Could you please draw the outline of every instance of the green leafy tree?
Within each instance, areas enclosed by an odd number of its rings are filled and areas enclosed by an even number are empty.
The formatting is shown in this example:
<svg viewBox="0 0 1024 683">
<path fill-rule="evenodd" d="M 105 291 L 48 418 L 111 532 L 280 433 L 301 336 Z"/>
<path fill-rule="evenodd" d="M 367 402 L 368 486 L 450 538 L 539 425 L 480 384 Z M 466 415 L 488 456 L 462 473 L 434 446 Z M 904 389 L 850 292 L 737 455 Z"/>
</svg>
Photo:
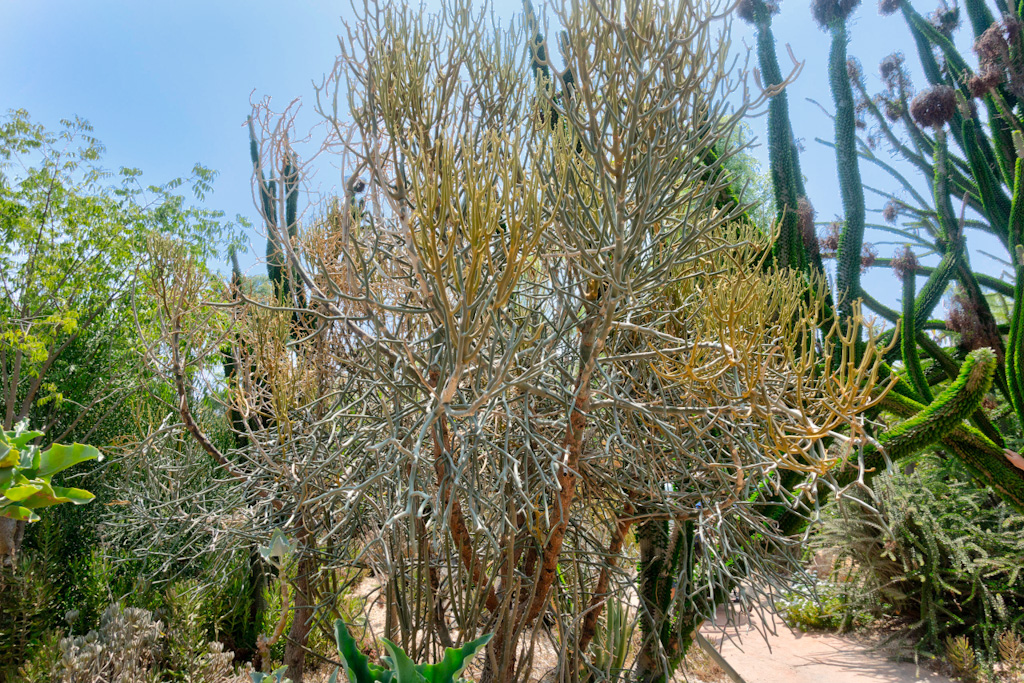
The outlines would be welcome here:
<svg viewBox="0 0 1024 683">
<path fill-rule="evenodd" d="M 220 213 L 191 207 L 177 191 L 186 181 L 199 199 L 209 191 L 215 173 L 197 165 L 187 180 L 179 179 L 160 187 L 143 186 L 139 170 L 124 168 L 112 173 L 101 167 L 103 148 L 88 123 L 80 119 L 63 121 L 58 132 L 48 131 L 20 109 L 0 118 L 0 422 L 6 432 L 25 419 L 39 428 L 38 446 L 71 440 L 104 444 L 135 430 L 130 409 L 141 387 L 136 360 L 140 350 L 134 331 L 136 314 L 147 315 L 146 301 L 133 309 L 131 298 L 149 234 L 156 232 L 174 237 L 189 245 L 192 257 L 201 261 L 214 254 L 225 228 Z M 9 540 L 22 538 L 23 522 L 0 518 L 0 535 Z"/>
</svg>

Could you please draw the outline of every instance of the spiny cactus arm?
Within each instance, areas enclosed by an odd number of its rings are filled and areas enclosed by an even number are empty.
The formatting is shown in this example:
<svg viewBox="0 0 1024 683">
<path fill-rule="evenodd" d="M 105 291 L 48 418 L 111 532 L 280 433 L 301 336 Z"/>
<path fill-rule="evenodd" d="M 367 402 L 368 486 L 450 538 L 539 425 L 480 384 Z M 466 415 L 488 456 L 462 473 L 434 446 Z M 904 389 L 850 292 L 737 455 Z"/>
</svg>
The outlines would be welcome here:
<svg viewBox="0 0 1024 683">
<path fill-rule="evenodd" d="M 908 2 L 904 1 L 901 8 L 914 37 L 925 73 L 931 83 L 951 85 L 959 90 L 965 98 L 971 96 L 965 84 L 972 74 L 971 69 L 950 39 L 935 28 L 932 24 L 913 9 Z M 983 98 L 988 116 L 995 148 L 992 158 L 998 163 L 1004 183 L 1011 184 L 1013 149 L 1010 128 L 1003 119 L 1001 109 L 991 93 Z M 952 122 L 953 134 L 961 148 L 965 148 L 962 132 L 964 116 L 957 110 Z M 931 48 L 934 44 L 942 52 L 949 77 L 945 77 L 939 69 Z"/>
<path fill-rule="evenodd" d="M 893 428 L 879 435 L 877 443 L 864 446 L 862 458 L 865 469 L 876 473 L 884 469 L 887 455 L 890 460 L 895 462 L 914 454 L 944 438 L 979 408 L 991 385 L 996 363 L 995 353 L 984 348 L 972 352 L 965 361 L 957 378 L 927 406 L 922 406 L 920 410 Z M 836 476 L 837 483 L 844 485 L 852 483 L 859 475 L 855 468 L 848 466 Z M 891 402 L 920 406 L 921 404 L 898 394 Z"/>
<path fill-rule="evenodd" d="M 943 257 L 938 266 L 926 280 L 915 300 L 915 329 L 922 329 L 925 323 L 940 300 L 947 287 L 949 280 L 953 277 L 960 254 L 957 249 L 949 249 Z"/>
<path fill-rule="evenodd" d="M 952 246 L 948 243 L 959 233 L 950 197 L 948 178 L 948 152 L 945 128 L 940 127 L 935 130 L 934 161 L 933 165 L 934 171 L 932 185 L 935 208 L 939 225 L 941 242 L 939 244 L 940 252 Z"/>
<path fill-rule="evenodd" d="M 261 165 L 259 146 L 252 117 L 247 121 L 250 141 L 250 154 L 253 165 L 255 181 L 257 182 L 262 214 L 267 225 L 267 237 L 266 254 L 268 278 L 273 285 L 276 296 L 281 300 L 284 277 L 284 256 L 274 238 L 277 224 L 277 214 L 275 202 L 276 185 L 273 180 L 267 181 Z"/>
<path fill-rule="evenodd" d="M 865 209 L 864 193 L 859 168 L 855 129 L 856 121 L 853 96 L 847 71 L 847 47 L 848 37 L 845 19 L 831 23 L 832 41 L 829 60 L 829 79 L 835 106 L 835 147 L 841 194 L 845 217 L 845 224 L 840 237 L 836 259 L 837 263 L 837 307 L 841 317 L 849 317 L 852 313 L 853 304 L 860 296 L 861 255 L 864 235 Z"/>
<path fill-rule="evenodd" d="M 288 237 L 294 239 L 297 235 L 298 224 L 297 219 L 299 173 L 296 165 L 294 152 L 287 146 L 288 142 L 286 137 L 285 142 L 286 147 L 285 162 L 282 175 L 284 184 L 285 198 L 285 221 Z"/>
<path fill-rule="evenodd" d="M 1015 183 L 1009 230 L 1011 238 L 1011 254 L 1015 265 L 1016 277 L 1010 328 L 1005 357 L 1005 368 L 1012 404 L 1021 424 L 1024 425 L 1024 366 L 1022 366 L 1024 339 L 1024 249 L 1020 243 L 1024 234 L 1024 159 L 1018 158 L 1015 164 Z"/>
<path fill-rule="evenodd" d="M 1015 289 L 1012 284 L 989 275 L 982 273 L 974 272 L 974 276 L 980 285 L 993 292 L 1009 297 L 1015 296 Z M 934 272 L 935 267 L 920 265 L 916 266 L 916 274 L 928 276 Z M 872 267 L 887 268 L 891 266 L 891 259 L 885 258 L 877 258 Z"/>
<path fill-rule="evenodd" d="M 919 334 L 917 341 L 922 350 L 934 360 L 934 367 L 944 373 L 949 380 L 955 380 L 959 375 L 961 367 L 953 357 L 928 335 Z M 971 417 L 971 422 L 990 439 L 1002 446 L 1004 442 L 1001 434 L 982 409 L 978 409 Z"/>
<path fill-rule="evenodd" d="M 991 488 L 1005 501 L 1020 511 L 1024 511 L 1024 471 L 1013 465 L 1004 449 L 975 428 L 967 425 L 959 425 L 948 435 L 942 439 L 942 443 L 963 463 L 974 476 Z M 910 399 L 890 392 L 882 401 L 882 405 L 893 414 L 903 417 L 911 417 L 923 410 L 924 406 Z"/>
<path fill-rule="evenodd" d="M 270 223 L 276 223 L 276 214 L 274 200 L 273 182 L 268 184 L 262 169 L 259 151 L 259 145 L 256 135 L 253 121 L 251 117 L 247 121 L 250 144 L 250 154 L 259 191 L 261 207 L 266 221 Z"/>
<path fill-rule="evenodd" d="M 978 188 L 984 212 L 995 232 L 1006 246 L 1008 240 L 1007 227 L 1011 210 L 1011 201 L 1006 195 L 1001 184 L 992 171 L 992 167 L 979 143 L 980 129 L 978 121 L 974 117 L 964 120 L 962 136 L 971 170 Z"/>
<path fill-rule="evenodd" d="M 789 114 L 787 93 L 784 89 L 770 99 L 768 115 L 769 162 L 779 226 L 779 233 L 774 246 L 776 261 L 783 266 L 802 268 L 806 259 L 797 211 L 797 202 L 803 191 L 803 180 Z M 784 81 L 778 59 L 772 30 L 770 13 L 763 3 L 758 2 L 754 4 L 758 59 L 764 84 L 768 88 L 779 87 Z"/>
<path fill-rule="evenodd" d="M 953 380 L 958 376 L 960 368 L 952 358 L 928 336 L 918 331 L 915 342 L 934 360 L 932 372 L 936 372 Z M 970 418 L 986 436 L 999 444 L 1003 443 L 1001 435 L 983 411 L 979 409 Z M 899 314 L 876 301 L 866 293 L 863 294 L 864 304 L 873 311 L 891 322 L 896 323 L 899 319 Z M 902 375 L 896 374 L 897 382 L 892 391 L 918 402 L 922 401 L 921 396 Z M 888 364 L 882 364 L 880 371 L 880 379 L 883 380 L 894 374 Z M 894 330 L 880 336 L 880 342 L 889 345 Z M 895 358 L 895 349 L 889 352 L 888 358 Z M 930 387 L 936 381 L 928 381 Z"/>
<path fill-rule="evenodd" d="M 962 365 L 958 377 L 924 409 L 878 437 L 878 442 L 892 460 L 898 460 L 917 452 L 943 438 L 979 408 L 985 395 L 990 388 L 997 363 L 995 354 L 991 349 L 984 348 L 972 351 Z"/>
<path fill-rule="evenodd" d="M 892 126 L 878 106 L 875 99 L 868 91 L 862 78 L 858 78 L 854 82 L 860 96 L 860 101 L 875 120 L 877 126 L 882 132 L 890 146 L 900 154 L 904 159 L 912 164 L 920 171 L 926 175 L 932 175 L 931 166 L 924 157 L 908 146 L 893 130 Z"/>
<path fill-rule="evenodd" d="M 965 0 L 964 5 L 970 21 L 975 38 L 980 37 L 995 21 L 994 16 L 984 0 Z"/>
<path fill-rule="evenodd" d="M 1011 453 L 1006 452 L 978 431 L 964 428 L 963 433 L 958 432 L 952 435 L 944 443 L 975 477 L 988 486 L 1003 500 L 1020 512 L 1024 512 L 1024 471 L 1013 464 L 1010 459 Z"/>
<path fill-rule="evenodd" d="M 943 34 L 904 1 L 903 5 L 904 15 L 914 31 L 918 31 L 931 45 L 937 46 L 943 55 L 949 76 L 944 82 L 958 89 L 964 97 L 972 97 L 966 85 L 973 72 L 950 38 Z M 1012 185 L 1013 159 L 1014 155 L 1011 128 L 1004 119 L 1005 107 L 1001 107 L 997 100 L 998 94 L 988 93 L 983 97 L 995 146 L 995 159 L 1005 182 Z M 958 110 L 953 121 L 953 130 L 961 149 L 965 147 L 961 134 L 963 122 L 963 115 Z"/>
<path fill-rule="evenodd" d="M 873 154 L 866 144 L 860 143 L 858 151 L 860 158 L 882 169 L 900 184 L 903 190 L 922 206 L 931 206 L 918 192 L 914 185 L 900 172 Z M 972 182 L 956 169 L 950 169 L 949 180 L 950 186 L 957 197 L 966 197 L 968 206 L 981 212 L 982 206 L 978 189 Z M 835 150 L 835 144 L 830 141 L 815 137 L 815 142 Z M 929 176 L 934 175 L 933 166 L 928 163 L 923 171 Z M 913 123 L 908 120 L 907 127 L 914 128 Z M 930 224 L 926 224 L 930 233 L 934 232 L 931 228 Z"/>
<path fill-rule="evenodd" d="M 995 349 L 1000 358 L 1005 357 L 1005 349 L 999 327 L 990 305 L 973 273 L 964 259 L 960 259 L 957 264 L 956 271 L 957 280 L 969 299 L 972 307 L 976 310 L 983 337 L 988 345 Z M 998 367 L 995 378 L 996 385 L 1008 401 L 1010 400 L 1005 375 L 1003 368 Z"/>
<path fill-rule="evenodd" d="M 922 69 L 927 79 L 932 85 L 947 84 L 932 48 L 931 44 L 914 19 L 920 17 L 907 0 L 902 0 L 900 7 L 901 11 L 914 39 Z"/>
<path fill-rule="evenodd" d="M 924 399 L 925 404 L 931 403 L 933 399 L 929 385 L 925 377 L 918 352 L 914 310 L 915 288 L 915 276 L 911 273 L 906 273 L 903 278 L 903 314 L 901 318 L 900 341 L 900 347 L 904 366 L 918 396 Z"/>
</svg>

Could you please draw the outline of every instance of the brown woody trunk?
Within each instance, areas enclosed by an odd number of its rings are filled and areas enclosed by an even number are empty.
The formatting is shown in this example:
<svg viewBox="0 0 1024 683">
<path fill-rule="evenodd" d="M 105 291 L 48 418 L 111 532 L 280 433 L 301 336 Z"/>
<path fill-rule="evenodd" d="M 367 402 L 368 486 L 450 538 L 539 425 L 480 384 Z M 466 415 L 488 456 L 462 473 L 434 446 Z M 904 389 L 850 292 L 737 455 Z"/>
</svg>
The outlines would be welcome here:
<svg viewBox="0 0 1024 683">
<path fill-rule="evenodd" d="M 294 608 L 293 621 L 287 637 L 283 661 L 287 669 L 286 676 L 294 683 L 303 683 L 306 648 L 313 621 L 313 598 L 310 588 L 310 578 L 315 569 L 315 563 L 312 557 L 313 548 L 304 548 L 306 556 L 299 561 L 298 574 L 294 584 Z M 301 529 L 300 538 L 306 536 L 304 527 Z"/>
</svg>

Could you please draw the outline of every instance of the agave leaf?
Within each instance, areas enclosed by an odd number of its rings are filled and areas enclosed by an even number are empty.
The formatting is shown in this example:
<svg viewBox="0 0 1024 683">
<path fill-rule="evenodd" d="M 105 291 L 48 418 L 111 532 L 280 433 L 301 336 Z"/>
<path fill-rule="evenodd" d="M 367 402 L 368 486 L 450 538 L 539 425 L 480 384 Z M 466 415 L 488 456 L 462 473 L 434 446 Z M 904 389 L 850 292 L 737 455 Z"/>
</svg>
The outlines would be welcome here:
<svg viewBox="0 0 1024 683">
<path fill-rule="evenodd" d="M 367 657 L 359 648 L 357 643 L 351 636 L 345 623 L 342 619 L 337 619 L 335 623 L 335 633 L 337 646 L 350 683 L 367 683 L 384 680 L 381 676 L 383 669 L 370 665 Z"/>
<path fill-rule="evenodd" d="M 403 649 L 386 638 L 381 639 L 391 657 L 391 665 L 395 675 L 396 683 L 422 683 L 427 680 L 418 670 L 417 666 L 408 656 Z"/>
<path fill-rule="evenodd" d="M 429 683 L 453 683 L 456 678 L 480 649 L 484 647 L 494 634 L 487 634 L 477 639 L 465 644 L 460 649 L 446 648 L 443 659 L 436 664 L 420 665 L 419 670 L 425 680 Z"/>
</svg>

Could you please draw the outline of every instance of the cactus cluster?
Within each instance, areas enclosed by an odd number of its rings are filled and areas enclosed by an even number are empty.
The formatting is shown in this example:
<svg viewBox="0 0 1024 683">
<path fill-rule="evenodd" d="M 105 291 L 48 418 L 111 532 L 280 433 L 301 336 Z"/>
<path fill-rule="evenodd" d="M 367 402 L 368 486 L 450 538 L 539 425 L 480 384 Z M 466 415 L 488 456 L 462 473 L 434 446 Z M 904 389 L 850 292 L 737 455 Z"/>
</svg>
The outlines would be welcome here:
<svg viewBox="0 0 1024 683">
<path fill-rule="evenodd" d="M 1019 441 L 1024 420 L 1024 369 L 1021 358 L 1024 299 L 1022 295 L 1024 203 L 1022 169 L 1024 117 L 1024 40 L 1021 29 L 1022 6 L 967 0 L 962 4 L 975 40 L 976 68 L 958 50 L 952 36 L 959 18 L 946 11 L 924 16 L 907 0 L 881 0 L 879 13 L 903 18 L 927 82 L 914 89 L 902 52 L 888 56 L 879 66 L 884 92 L 870 94 L 860 64 L 847 58 L 851 16 L 856 0 L 814 0 L 813 17 L 833 38 L 828 70 L 835 115 L 834 151 L 844 213 L 824 254 L 837 259 L 833 295 L 841 321 L 857 300 L 894 325 L 887 338 L 899 337 L 887 359 L 900 362 L 899 379 L 882 407 L 905 421 L 877 437 L 866 457 L 897 459 L 934 445 L 957 459 L 1013 506 L 1024 510 L 1024 471 L 1014 465 L 1013 452 L 1004 451 L 1004 441 Z M 907 245 L 893 256 L 864 264 L 866 203 L 858 163 L 865 158 L 877 163 L 871 150 L 883 141 L 931 186 L 930 198 L 907 189 L 911 199 L 891 194 L 882 213 L 892 233 L 905 236 Z M 769 159 L 781 227 L 776 250 L 783 264 L 821 266 L 808 260 L 813 250 L 794 256 L 785 214 L 797 199 L 791 188 L 802 185 L 784 89 L 769 106 Z M 777 10 L 760 0 L 749 0 L 740 6 L 739 16 L 753 25 L 757 34 L 757 54 L 767 88 L 781 83 L 770 17 Z M 982 231 L 998 237 L 1013 263 L 1013 284 L 973 270 L 970 261 L 971 235 Z M 902 281 L 902 311 L 888 309 L 861 286 L 864 265 L 893 268 Z M 951 284 L 958 291 L 945 326 L 932 317 Z M 960 334 L 957 348 L 943 347 L 924 332 L 944 328 Z M 1009 325 L 1000 327 L 991 307 L 994 298 L 1002 297 L 1009 312 Z M 980 407 L 990 391 L 1008 407 L 991 415 Z M 892 174 L 897 188 L 915 187 L 895 167 L 878 163 Z M 923 267 L 918 260 L 933 253 L 941 259 L 936 267 Z M 964 205 L 959 219 L 953 207 Z M 863 140 L 858 129 L 871 130 Z"/>
</svg>

